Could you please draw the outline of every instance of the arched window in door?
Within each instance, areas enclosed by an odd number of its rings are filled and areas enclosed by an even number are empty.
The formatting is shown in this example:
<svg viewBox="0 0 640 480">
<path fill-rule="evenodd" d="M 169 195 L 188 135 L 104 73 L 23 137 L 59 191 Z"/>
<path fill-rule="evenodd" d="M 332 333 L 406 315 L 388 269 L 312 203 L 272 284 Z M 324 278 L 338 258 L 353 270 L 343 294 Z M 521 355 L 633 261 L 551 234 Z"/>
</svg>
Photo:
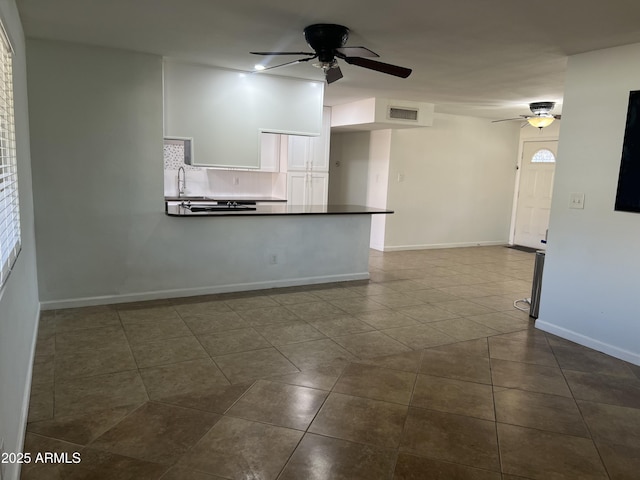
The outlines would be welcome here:
<svg viewBox="0 0 640 480">
<path fill-rule="evenodd" d="M 532 163 L 556 163 L 556 158 L 552 151 L 545 149 L 539 149 L 533 156 L 531 160 Z"/>
</svg>

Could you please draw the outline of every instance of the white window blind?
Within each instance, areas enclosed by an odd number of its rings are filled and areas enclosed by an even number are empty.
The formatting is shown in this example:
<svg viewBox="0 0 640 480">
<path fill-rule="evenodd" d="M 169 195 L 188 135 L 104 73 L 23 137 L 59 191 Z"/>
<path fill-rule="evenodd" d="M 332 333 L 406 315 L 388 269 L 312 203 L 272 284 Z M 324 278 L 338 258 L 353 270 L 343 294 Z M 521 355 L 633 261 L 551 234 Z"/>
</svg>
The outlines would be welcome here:
<svg viewBox="0 0 640 480">
<path fill-rule="evenodd" d="M 13 90 L 12 61 L 12 49 L 3 28 L 0 28 L 0 287 L 4 284 L 19 253 L 21 244 L 16 155 Z"/>
</svg>

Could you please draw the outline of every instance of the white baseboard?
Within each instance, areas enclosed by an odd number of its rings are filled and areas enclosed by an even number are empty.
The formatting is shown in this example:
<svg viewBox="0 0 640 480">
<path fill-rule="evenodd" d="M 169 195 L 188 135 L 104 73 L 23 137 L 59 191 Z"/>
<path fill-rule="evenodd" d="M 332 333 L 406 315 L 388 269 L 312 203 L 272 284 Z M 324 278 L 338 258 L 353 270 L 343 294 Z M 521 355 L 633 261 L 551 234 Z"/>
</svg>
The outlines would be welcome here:
<svg viewBox="0 0 640 480">
<path fill-rule="evenodd" d="M 17 441 L 18 451 L 22 451 L 26 434 L 26 430 L 27 426 L 33 373 L 33 368 L 40 318 L 41 307 L 37 305 L 35 328 L 30 347 L 30 360 L 23 392 L 22 407 L 20 413 L 19 423 L 20 427 L 19 436 Z M 19 479 L 21 470 L 21 464 L 13 464 L 13 472 L 10 472 L 11 465 L 5 473 L 7 479 L 12 478 Z"/>
<path fill-rule="evenodd" d="M 368 272 L 321 276 L 246 283 L 181 289 L 177 289 L 101 296 L 43 301 L 40 305 L 42 310 L 49 310 L 133 302 L 214 294 L 268 289 L 295 286 L 359 280 L 368 280 L 370 277 Z"/>
<path fill-rule="evenodd" d="M 640 366 L 640 354 L 636 353 L 602 342 L 598 340 L 547 322 L 538 320 L 535 323 L 535 327 L 541 330 L 555 335 L 562 338 L 593 349 L 614 357 Z"/>
<path fill-rule="evenodd" d="M 465 247 L 488 246 L 505 246 L 508 244 L 504 241 L 483 241 L 481 242 L 469 242 L 453 243 L 431 244 L 411 245 L 389 246 L 384 246 L 382 251 L 395 251 L 414 250 L 435 249 L 458 248 Z"/>
</svg>

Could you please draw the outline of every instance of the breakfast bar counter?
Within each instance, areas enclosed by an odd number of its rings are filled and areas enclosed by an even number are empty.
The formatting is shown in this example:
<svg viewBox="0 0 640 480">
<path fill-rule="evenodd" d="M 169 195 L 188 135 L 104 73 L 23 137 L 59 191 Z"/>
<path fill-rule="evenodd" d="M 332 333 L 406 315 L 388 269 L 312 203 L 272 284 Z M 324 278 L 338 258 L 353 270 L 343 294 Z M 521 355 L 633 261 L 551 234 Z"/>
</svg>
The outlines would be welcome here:
<svg viewBox="0 0 640 480">
<path fill-rule="evenodd" d="M 252 202 L 247 199 L 238 199 L 237 204 L 213 200 L 194 199 L 184 201 L 165 200 L 166 209 L 161 221 L 165 227 L 162 234 L 172 261 L 172 274 L 162 277 L 174 296 L 198 295 L 369 279 L 369 258 L 372 222 L 385 221 L 386 214 L 392 214 L 392 210 L 356 205 L 339 205 L 317 206 L 291 205 L 285 202 Z M 215 220 L 181 220 L 188 217 L 194 218 L 215 217 Z M 173 282 L 172 275 L 176 275 L 181 283 Z"/>
<path fill-rule="evenodd" d="M 170 216 L 191 217 L 214 216 L 271 216 L 294 215 L 350 215 L 391 214 L 394 212 L 389 210 L 356 205 L 336 205 L 318 206 L 290 205 L 285 203 L 279 204 L 260 204 L 249 207 L 245 205 L 232 206 L 216 205 L 207 206 L 194 204 L 189 206 L 181 206 L 186 204 L 170 204 L 174 202 L 168 202 L 166 208 L 166 214 Z"/>
</svg>

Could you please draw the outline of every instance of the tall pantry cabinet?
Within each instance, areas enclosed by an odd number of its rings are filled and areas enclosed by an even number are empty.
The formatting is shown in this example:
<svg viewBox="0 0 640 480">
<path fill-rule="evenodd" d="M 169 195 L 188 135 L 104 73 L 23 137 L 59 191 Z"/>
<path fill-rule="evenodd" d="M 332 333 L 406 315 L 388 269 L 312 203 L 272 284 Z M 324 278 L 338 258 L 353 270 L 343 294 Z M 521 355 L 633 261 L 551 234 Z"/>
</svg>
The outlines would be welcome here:
<svg viewBox="0 0 640 480">
<path fill-rule="evenodd" d="M 299 136 L 289 135 L 287 141 L 287 200 L 289 205 L 319 205 L 323 206 L 327 204 L 329 175 L 329 150 L 331 115 L 330 107 L 323 107 L 323 122 L 321 135 L 316 137 Z"/>
</svg>

